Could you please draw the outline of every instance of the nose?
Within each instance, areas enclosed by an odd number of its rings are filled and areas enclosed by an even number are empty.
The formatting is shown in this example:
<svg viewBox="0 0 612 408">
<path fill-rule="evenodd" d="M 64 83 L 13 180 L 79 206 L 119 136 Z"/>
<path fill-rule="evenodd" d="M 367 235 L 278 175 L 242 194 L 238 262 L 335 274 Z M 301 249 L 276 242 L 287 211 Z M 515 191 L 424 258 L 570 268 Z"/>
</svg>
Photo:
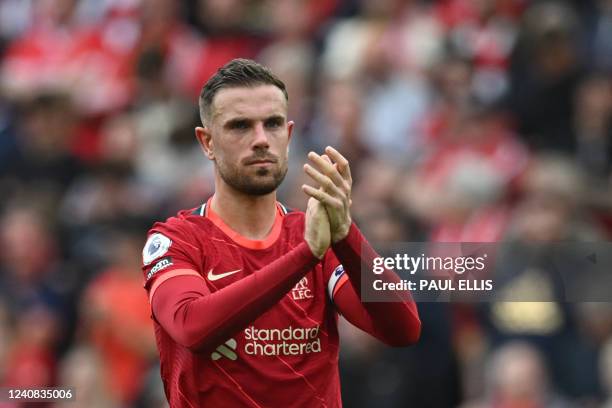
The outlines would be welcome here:
<svg viewBox="0 0 612 408">
<path fill-rule="evenodd" d="M 268 135 L 266 131 L 262 122 L 256 122 L 254 129 L 254 135 L 253 139 L 252 148 L 255 149 L 269 148 L 269 144 Z"/>
</svg>

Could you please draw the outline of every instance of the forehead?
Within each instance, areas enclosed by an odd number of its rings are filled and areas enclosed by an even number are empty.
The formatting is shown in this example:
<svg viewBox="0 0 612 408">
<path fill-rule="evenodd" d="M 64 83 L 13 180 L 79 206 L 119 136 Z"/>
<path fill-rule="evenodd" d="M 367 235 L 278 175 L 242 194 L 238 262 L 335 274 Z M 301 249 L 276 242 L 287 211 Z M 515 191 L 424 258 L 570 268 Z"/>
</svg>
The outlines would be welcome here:
<svg viewBox="0 0 612 408">
<path fill-rule="evenodd" d="M 235 87 L 225 88 L 218 91 L 213 100 L 213 120 L 220 120 L 224 121 L 231 118 L 242 117 L 254 119 L 259 118 L 265 118 L 274 115 L 279 115 L 286 116 L 287 108 L 287 102 L 283 93 L 279 88 L 273 85 L 260 85 L 252 87 Z"/>
</svg>

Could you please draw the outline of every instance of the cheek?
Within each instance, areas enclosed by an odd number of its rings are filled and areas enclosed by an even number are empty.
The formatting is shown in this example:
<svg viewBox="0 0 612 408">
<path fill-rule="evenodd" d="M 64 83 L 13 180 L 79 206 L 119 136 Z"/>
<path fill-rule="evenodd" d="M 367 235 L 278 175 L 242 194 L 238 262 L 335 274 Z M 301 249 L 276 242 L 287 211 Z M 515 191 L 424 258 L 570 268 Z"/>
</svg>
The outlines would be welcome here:
<svg viewBox="0 0 612 408">
<path fill-rule="evenodd" d="M 215 151 L 215 155 L 217 158 L 230 159 L 235 155 L 236 146 L 231 144 L 232 143 L 223 142 L 225 143 L 218 143 L 216 146 Z"/>
<path fill-rule="evenodd" d="M 247 156 L 247 154 L 242 154 L 243 151 L 240 146 L 236 144 L 237 145 L 228 145 L 220 146 L 215 152 L 215 160 L 217 164 L 228 170 L 233 169 L 232 171 L 237 171 L 241 167 L 240 163 L 243 158 Z"/>
<path fill-rule="evenodd" d="M 228 158 L 228 153 L 226 150 L 222 149 L 217 149 L 219 150 L 215 150 L 215 161 L 219 164 L 226 165 L 227 162 L 231 163 L 231 154 Z"/>
<path fill-rule="evenodd" d="M 289 140 L 288 140 L 286 135 L 282 136 L 275 139 L 274 140 L 274 147 L 276 151 L 282 154 L 286 154 L 287 151 L 288 153 L 289 147 Z"/>
</svg>

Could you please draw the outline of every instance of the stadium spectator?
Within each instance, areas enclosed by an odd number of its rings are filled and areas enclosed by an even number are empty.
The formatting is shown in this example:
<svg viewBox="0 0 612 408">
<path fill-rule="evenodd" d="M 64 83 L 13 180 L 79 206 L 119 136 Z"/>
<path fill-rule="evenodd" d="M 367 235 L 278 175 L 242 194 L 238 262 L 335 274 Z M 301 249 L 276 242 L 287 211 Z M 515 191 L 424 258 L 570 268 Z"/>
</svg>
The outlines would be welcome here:
<svg viewBox="0 0 612 408">
<path fill-rule="evenodd" d="M 204 164 L 193 131 L 199 117 L 195 104 L 202 82 L 233 57 L 251 57 L 270 66 L 287 82 L 291 97 L 289 117 L 296 122 L 287 177 L 278 198 L 295 209 L 306 209 L 300 186 L 309 180 L 301 168 L 305 152 L 333 145 L 348 156 L 353 171 L 354 217 L 373 241 L 497 240 L 535 253 L 560 238 L 581 242 L 593 240 L 604 248 L 612 236 L 612 152 L 611 148 L 612 0 L 279 0 L 101 0 L 0 0 L 0 244 L 0 383 L 53 384 L 78 387 L 85 400 L 65 403 L 105 407 L 120 405 L 105 376 L 118 368 L 76 330 L 88 287 L 107 296 L 107 281 L 119 282 L 113 239 L 127 230 L 144 231 L 150 223 L 196 205 L 213 191 L 213 168 Z M 341 324 L 347 344 L 340 361 L 346 406 L 426 406 L 443 408 L 485 398 L 485 369 L 506 340 L 520 338 L 541 353 L 518 353 L 526 360 L 539 358 L 548 368 L 550 384 L 573 403 L 591 408 L 609 402 L 609 382 L 596 368 L 599 360 L 603 371 L 611 332 L 609 307 L 606 281 L 580 279 L 584 271 L 572 280 L 572 288 L 594 302 L 515 302 L 511 308 L 483 304 L 425 303 L 419 305 L 423 326 L 422 342 L 408 350 L 389 350 L 376 346 Z M 139 385 L 131 384 L 129 407 L 154 407 L 165 400 L 157 366 L 149 365 L 138 371 Z M 513 315 L 511 330 L 490 312 Z M 540 261 L 539 270 L 555 272 Z M 550 151 L 565 155 L 551 160 Z"/>
</svg>

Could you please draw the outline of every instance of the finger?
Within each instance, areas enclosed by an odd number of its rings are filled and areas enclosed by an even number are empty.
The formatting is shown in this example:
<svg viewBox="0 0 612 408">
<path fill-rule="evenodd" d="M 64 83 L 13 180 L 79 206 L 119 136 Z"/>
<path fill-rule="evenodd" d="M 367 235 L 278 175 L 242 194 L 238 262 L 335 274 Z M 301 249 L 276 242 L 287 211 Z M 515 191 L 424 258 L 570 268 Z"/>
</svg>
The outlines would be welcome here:
<svg viewBox="0 0 612 408">
<path fill-rule="evenodd" d="M 342 202 L 336 198 L 333 197 L 324 191 L 313 187 L 309 185 L 306 184 L 302 185 L 302 189 L 306 194 L 322 203 L 326 206 L 328 206 L 339 209 L 343 207 Z"/>
<path fill-rule="evenodd" d="M 342 188 L 348 195 L 350 192 L 350 188 L 351 184 L 350 177 L 350 173 L 349 176 L 349 180 L 345 177 L 339 172 L 340 175 L 342 176 L 344 180 L 342 184 Z M 338 163 L 333 163 L 332 161 L 327 154 L 324 154 L 320 156 L 325 159 L 328 163 L 332 164 L 335 170 L 337 171 L 339 170 L 338 165 L 339 167 Z M 348 180 L 348 184 L 346 183 Z"/>
<path fill-rule="evenodd" d="M 322 204 L 328 208 L 330 207 L 338 210 L 342 209 L 342 203 L 337 199 L 331 196 L 325 192 L 321 190 L 308 185 L 303 185 L 302 189 L 306 194 L 315 199 Z"/>
<path fill-rule="evenodd" d="M 347 177 L 342 175 L 338 170 L 339 163 L 333 163 L 327 154 L 323 154 L 319 157 L 321 157 L 328 163 L 332 165 L 335 171 L 333 174 L 337 172 L 340 177 L 333 180 L 335 184 L 339 186 L 343 190 L 348 197 L 351 193 L 351 187 L 352 181 L 350 177 L 350 169 Z M 330 174 L 330 178 L 332 177 Z"/>
<path fill-rule="evenodd" d="M 327 154 L 331 157 L 338 166 L 337 167 L 339 172 L 347 181 L 352 182 L 352 178 L 350 170 L 350 166 L 348 160 L 340 153 L 334 148 L 328 145 L 325 150 Z"/>
<path fill-rule="evenodd" d="M 318 170 L 327 175 L 331 177 L 332 173 L 337 172 L 337 171 L 334 167 L 333 163 L 329 157 L 325 155 L 320 155 L 312 151 L 307 154 L 309 159 Z"/>
<path fill-rule="evenodd" d="M 346 197 L 346 194 L 339 188 L 335 185 L 329 177 L 321 173 L 313 167 L 308 164 L 305 164 L 304 167 L 305 172 L 316 182 L 329 194 L 335 196 L 343 201 Z"/>
<path fill-rule="evenodd" d="M 345 181 L 338 171 L 331 162 L 326 160 L 321 156 L 314 152 L 309 152 L 308 157 L 313 164 L 316 169 L 322 173 L 326 175 L 339 187 L 344 188 Z"/>
</svg>

